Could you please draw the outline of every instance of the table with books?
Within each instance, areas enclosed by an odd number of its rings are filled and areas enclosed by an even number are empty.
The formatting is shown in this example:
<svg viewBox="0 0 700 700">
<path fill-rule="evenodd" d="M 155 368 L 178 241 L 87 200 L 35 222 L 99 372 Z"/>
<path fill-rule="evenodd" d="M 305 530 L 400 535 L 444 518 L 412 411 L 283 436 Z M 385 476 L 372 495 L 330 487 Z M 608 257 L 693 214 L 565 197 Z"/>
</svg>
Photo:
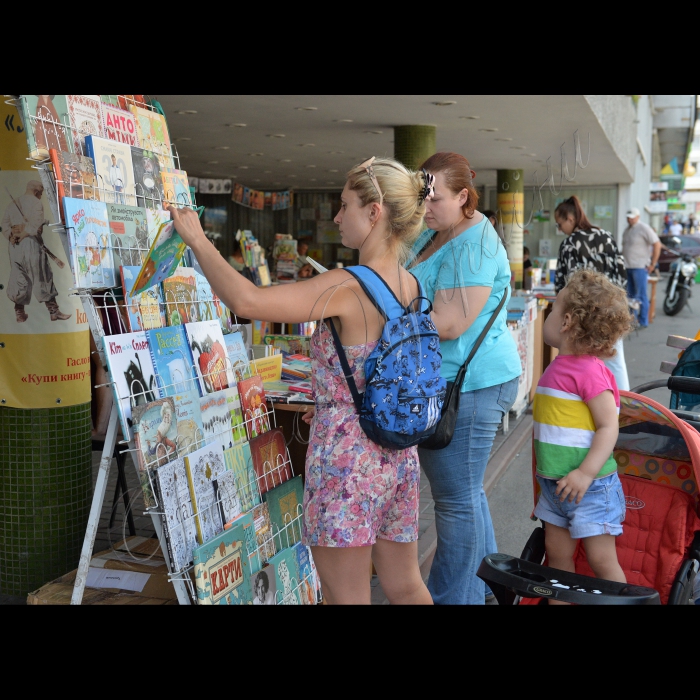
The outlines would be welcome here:
<svg viewBox="0 0 700 700">
<path fill-rule="evenodd" d="M 81 604 L 87 581 L 95 581 L 90 564 L 114 446 L 131 453 L 138 472 L 146 510 L 151 517 L 179 604 L 316 604 L 323 598 L 310 549 L 301 543 L 303 462 L 290 456 L 291 433 L 278 422 L 281 397 L 267 394 L 251 356 L 250 329 L 236 319 L 213 292 L 195 257 L 177 235 L 164 202 L 195 207 L 194 196 L 170 139 L 164 114 L 155 99 L 121 96 L 51 96 L 56 110 L 41 109 L 36 100 L 47 96 L 13 96 L 24 123 L 30 153 L 44 185 L 74 277 L 74 292 L 85 308 L 95 344 L 114 399 L 106 433 L 102 460 L 71 603 Z M 284 408 L 312 406 L 297 358 L 289 366 L 298 403 L 286 402 Z M 94 116 L 88 129 L 85 114 Z M 57 119 L 54 114 L 67 114 L 69 119 Z"/>
</svg>

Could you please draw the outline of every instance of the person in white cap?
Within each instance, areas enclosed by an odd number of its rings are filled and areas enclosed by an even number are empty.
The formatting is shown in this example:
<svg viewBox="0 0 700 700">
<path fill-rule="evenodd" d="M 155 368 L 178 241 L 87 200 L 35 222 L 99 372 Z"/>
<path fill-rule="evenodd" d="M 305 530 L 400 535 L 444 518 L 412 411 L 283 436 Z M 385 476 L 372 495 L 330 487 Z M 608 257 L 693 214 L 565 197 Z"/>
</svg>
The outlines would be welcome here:
<svg viewBox="0 0 700 700">
<path fill-rule="evenodd" d="M 628 297 L 639 302 L 639 308 L 636 312 L 638 328 L 646 328 L 648 324 L 649 303 L 647 291 L 649 273 L 653 272 L 657 264 L 661 249 L 661 243 L 657 234 L 651 227 L 640 221 L 640 211 L 636 208 L 631 208 L 626 214 L 628 225 L 623 234 L 622 241 L 622 251 L 628 275 L 627 293 Z"/>
</svg>

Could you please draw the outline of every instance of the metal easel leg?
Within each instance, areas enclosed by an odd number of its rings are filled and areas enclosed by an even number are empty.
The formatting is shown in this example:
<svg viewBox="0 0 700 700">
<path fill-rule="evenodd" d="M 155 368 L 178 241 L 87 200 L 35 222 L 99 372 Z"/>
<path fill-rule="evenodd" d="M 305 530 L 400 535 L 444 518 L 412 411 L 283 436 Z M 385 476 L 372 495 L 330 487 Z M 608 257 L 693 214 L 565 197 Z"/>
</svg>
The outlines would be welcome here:
<svg viewBox="0 0 700 700">
<path fill-rule="evenodd" d="M 154 528 L 160 544 L 161 550 L 169 570 L 172 571 L 172 566 L 169 557 L 166 540 L 164 534 L 160 514 L 153 512 L 150 513 Z M 174 587 L 179 605 L 191 605 L 192 601 L 188 593 L 187 587 L 184 580 L 180 579 L 173 579 L 171 582 Z"/>
</svg>

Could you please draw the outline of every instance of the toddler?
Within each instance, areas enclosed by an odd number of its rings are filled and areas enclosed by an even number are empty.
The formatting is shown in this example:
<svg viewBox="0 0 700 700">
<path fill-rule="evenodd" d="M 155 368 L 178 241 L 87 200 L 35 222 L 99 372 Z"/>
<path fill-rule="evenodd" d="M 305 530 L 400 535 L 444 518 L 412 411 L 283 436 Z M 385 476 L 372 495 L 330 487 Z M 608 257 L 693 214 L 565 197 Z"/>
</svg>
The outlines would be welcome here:
<svg viewBox="0 0 700 700">
<path fill-rule="evenodd" d="M 533 408 L 536 475 L 541 491 L 534 515 L 545 523 L 545 541 L 549 565 L 560 570 L 575 572 L 573 557 L 578 539 L 582 539 L 589 564 L 597 577 L 622 582 L 626 580 L 616 554 L 615 537 L 621 534 L 625 511 L 625 500 L 612 453 L 618 436 L 619 392 L 613 375 L 602 359 L 614 356 L 614 344 L 631 330 L 631 319 L 625 290 L 611 283 L 605 275 L 591 270 L 578 270 L 571 275 L 566 286 L 559 292 L 543 329 L 545 342 L 560 351 L 542 375 L 538 384 Z"/>
</svg>

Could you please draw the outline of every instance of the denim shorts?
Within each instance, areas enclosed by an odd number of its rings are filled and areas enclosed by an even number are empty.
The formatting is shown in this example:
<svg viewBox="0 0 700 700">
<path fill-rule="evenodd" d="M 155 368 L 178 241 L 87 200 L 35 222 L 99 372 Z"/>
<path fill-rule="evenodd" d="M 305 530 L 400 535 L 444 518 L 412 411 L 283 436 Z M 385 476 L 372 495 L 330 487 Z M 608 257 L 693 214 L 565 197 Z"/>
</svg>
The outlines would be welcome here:
<svg viewBox="0 0 700 700">
<path fill-rule="evenodd" d="M 622 534 L 622 523 L 625 517 L 626 508 L 624 495 L 618 474 L 615 472 L 607 476 L 594 480 L 580 502 L 560 501 L 560 497 L 555 495 L 557 480 L 537 476 L 541 491 L 534 515 L 544 522 L 568 529 L 572 538 L 577 539 L 607 534 L 617 536 Z"/>
</svg>

